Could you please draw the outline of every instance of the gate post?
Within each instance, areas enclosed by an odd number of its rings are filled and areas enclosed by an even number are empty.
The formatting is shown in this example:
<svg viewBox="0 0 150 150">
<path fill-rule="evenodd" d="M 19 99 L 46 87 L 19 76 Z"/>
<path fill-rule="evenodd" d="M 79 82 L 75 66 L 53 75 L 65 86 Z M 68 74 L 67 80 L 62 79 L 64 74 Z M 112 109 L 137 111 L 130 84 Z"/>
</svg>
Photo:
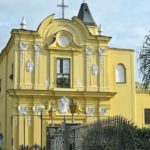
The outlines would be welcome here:
<svg viewBox="0 0 150 150">
<path fill-rule="evenodd" d="M 56 133 L 59 128 L 58 126 L 48 126 L 47 129 L 46 134 L 47 132 L 46 137 L 47 135 L 46 144 L 46 148 L 49 150 L 54 150 L 54 138 Z"/>
<path fill-rule="evenodd" d="M 64 133 L 63 131 L 64 135 L 63 133 L 64 137 L 64 150 L 75 150 L 75 135 L 74 132 L 75 134 L 75 129 L 81 125 L 82 124 L 74 123 L 70 123 L 72 124 L 67 123 L 65 124 L 64 125 Z"/>
</svg>

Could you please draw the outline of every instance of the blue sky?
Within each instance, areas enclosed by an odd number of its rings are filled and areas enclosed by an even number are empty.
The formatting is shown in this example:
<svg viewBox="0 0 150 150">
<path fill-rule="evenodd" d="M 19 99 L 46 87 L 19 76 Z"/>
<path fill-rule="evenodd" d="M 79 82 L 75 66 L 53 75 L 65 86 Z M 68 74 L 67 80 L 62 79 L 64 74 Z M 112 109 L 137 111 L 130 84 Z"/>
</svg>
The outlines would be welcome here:
<svg viewBox="0 0 150 150">
<path fill-rule="evenodd" d="M 144 37 L 150 29 L 150 7 L 149 9 L 150 4 L 150 0 L 105 0 L 85 0 L 88 4 L 92 14 L 97 24 L 97 25 L 101 24 L 104 32 L 103 31 L 104 36 L 105 34 L 113 37 L 111 43 L 110 41 L 110 46 L 113 47 L 126 48 L 130 48 L 138 50 L 142 44 Z M 41 21 L 47 16 L 51 14 L 56 13 L 55 18 L 61 18 L 61 9 L 56 6 L 61 3 L 61 0 L 29 0 L 31 1 L 25 0 L 0 0 L 0 52 L 4 48 L 6 44 L 9 39 L 11 30 L 14 28 L 20 28 L 21 17 L 25 16 L 28 24 L 27 29 L 36 30 Z M 65 3 L 70 6 L 65 10 L 65 17 L 69 19 L 77 15 L 81 4 L 83 0 L 65 0 Z"/>
</svg>

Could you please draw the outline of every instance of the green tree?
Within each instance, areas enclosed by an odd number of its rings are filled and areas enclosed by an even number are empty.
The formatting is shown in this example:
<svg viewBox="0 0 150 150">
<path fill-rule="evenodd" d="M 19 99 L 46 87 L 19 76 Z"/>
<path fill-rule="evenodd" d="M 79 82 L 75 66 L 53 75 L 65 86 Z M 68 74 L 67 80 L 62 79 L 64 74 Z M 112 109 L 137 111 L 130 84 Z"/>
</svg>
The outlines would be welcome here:
<svg viewBox="0 0 150 150">
<path fill-rule="evenodd" d="M 145 89 L 149 89 L 148 88 L 150 84 L 150 31 L 149 34 L 145 36 L 145 38 L 142 48 L 141 46 L 139 57 L 140 71 L 142 74 L 142 78 L 143 86 Z"/>
</svg>

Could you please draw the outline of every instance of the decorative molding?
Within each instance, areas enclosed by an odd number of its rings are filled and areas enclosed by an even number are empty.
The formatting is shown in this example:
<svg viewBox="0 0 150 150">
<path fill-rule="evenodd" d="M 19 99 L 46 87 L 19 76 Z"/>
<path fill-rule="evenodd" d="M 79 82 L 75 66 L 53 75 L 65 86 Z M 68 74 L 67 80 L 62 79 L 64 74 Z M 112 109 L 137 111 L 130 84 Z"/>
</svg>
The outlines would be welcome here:
<svg viewBox="0 0 150 150">
<path fill-rule="evenodd" d="M 106 51 L 105 48 L 99 48 L 99 55 L 102 55 L 100 56 L 104 55 Z"/>
<path fill-rule="evenodd" d="M 18 117 L 16 116 L 14 116 L 14 125 L 17 126 L 18 124 Z"/>
<path fill-rule="evenodd" d="M 25 51 L 20 51 L 20 57 L 21 65 L 24 65 L 25 61 Z"/>
<path fill-rule="evenodd" d="M 79 114 L 83 114 L 84 113 L 84 109 L 82 105 L 83 104 L 77 103 L 77 113 Z"/>
<path fill-rule="evenodd" d="M 90 70 L 90 64 L 91 66 L 90 61 L 91 63 L 91 58 L 90 58 L 92 54 L 92 48 L 88 47 L 86 49 L 87 61 L 87 65 Z"/>
<path fill-rule="evenodd" d="M 28 116 L 28 125 L 31 126 L 32 124 L 32 117 L 30 116 Z"/>
<path fill-rule="evenodd" d="M 37 68 L 39 63 L 39 58 L 41 47 L 41 43 L 39 42 L 35 42 L 34 46 L 35 52 L 35 68 Z"/>
<path fill-rule="evenodd" d="M 22 41 L 21 41 L 19 45 L 20 47 L 20 51 L 21 49 L 20 53 L 20 57 L 21 65 L 24 65 L 25 61 L 25 50 L 27 50 L 28 46 L 26 42 Z"/>
<path fill-rule="evenodd" d="M 37 50 L 35 53 L 35 66 L 37 69 L 39 62 L 39 58 L 40 54 Z"/>
<path fill-rule="evenodd" d="M 98 66 L 95 64 L 93 64 L 91 68 L 92 74 L 92 75 L 96 76 L 98 73 Z"/>
<path fill-rule="evenodd" d="M 87 55 L 87 66 L 90 70 L 91 63 L 91 60 L 90 55 Z"/>
<path fill-rule="evenodd" d="M 34 48 L 36 52 L 40 52 L 41 48 L 41 43 L 39 42 L 35 42 L 34 47 Z"/>
<path fill-rule="evenodd" d="M 95 108 L 93 107 L 86 107 L 86 111 L 85 109 L 86 113 L 86 115 L 89 116 L 93 116 L 95 112 Z"/>
<path fill-rule="evenodd" d="M 26 71 L 28 72 L 32 72 L 34 67 L 34 62 L 33 64 L 32 60 L 28 60 L 26 63 Z"/>
<path fill-rule="evenodd" d="M 87 55 L 91 55 L 92 53 L 92 48 L 88 47 L 86 49 L 86 53 Z"/>
<path fill-rule="evenodd" d="M 24 50 L 23 51 L 27 49 L 28 48 L 28 44 L 25 42 L 21 41 L 20 44 L 20 50 Z"/>
<path fill-rule="evenodd" d="M 106 115 L 108 111 L 108 108 L 106 107 L 103 107 L 99 108 L 99 114 L 102 115 Z"/>
<path fill-rule="evenodd" d="M 45 106 L 41 105 L 42 106 L 33 106 L 32 110 L 35 115 L 39 115 L 45 110 Z"/>
<path fill-rule="evenodd" d="M 68 112 L 69 110 L 69 99 L 65 96 L 61 97 L 58 99 L 58 106 L 59 112 L 64 114 Z"/>
<path fill-rule="evenodd" d="M 100 60 L 99 61 L 101 66 L 103 63 L 104 59 L 103 55 L 104 56 L 106 52 L 106 49 L 104 48 L 99 48 L 99 58 Z"/>
<path fill-rule="evenodd" d="M 18 110 L 21 115 L 25 116 L 27 114 L 28 108 L 27 106 L 18 106 Z"/>
</svg>

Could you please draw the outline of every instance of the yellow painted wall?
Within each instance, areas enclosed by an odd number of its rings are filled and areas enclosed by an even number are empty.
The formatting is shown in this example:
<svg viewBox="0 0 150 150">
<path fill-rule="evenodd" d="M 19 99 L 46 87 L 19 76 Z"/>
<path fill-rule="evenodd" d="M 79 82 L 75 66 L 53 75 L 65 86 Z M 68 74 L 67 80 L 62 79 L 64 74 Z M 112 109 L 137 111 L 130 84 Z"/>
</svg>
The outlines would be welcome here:
<svg viewBox="0 0 150 150">
<path fill-rule="evenodd" d="M 119 49 L 110 49 L 108 52 L 108 68 L 109 88 L 112 90 L 116 91 L 117 93 L 110 102 L 111 104 L 111 115 L 121 115 L 125 117 L 134 122 L 135 120 L 135 84 L 134 65 L 134 51 L 123 50 Z M 116 83 L 116 68 L 118 64 L 123 64 L 126 70 L 126 83 L 124 84 L 121 83 L 121 84 Z"/>
<path fill-rule="evenodd" d="M 138 90 L 136 93 L 136 108 L 137 106 L 136 113 L 136 119 L 137 117 L 136 122 L 136 124 L 140 127 L 149 127 L 149 125 L 146 125 L 145 122 L 144 113 L 144 109 L 150 108 L 150 101 L 149 103 L 150 97 L 150 93 L 148 92 L 143 91 L 139 90 L 141 91 Z"/>
<path fill-rule="evenodd" d="M 14 82 L 10 80 L 10 76 L 12 72 L 12 64 L 14 64 L 14 50 L 12 45 L 11 43 L 8 47 L 7 53 L 3 52 L 4 53 L 6 53 L 1 56 L 0 63 L 1 68 L 0 66 L 1 71 L 0 72 L 1 86 L 0 99 L 1 103 L 0 108 L 1 111 L 0 116 L 2 125 L 1 128 L 1 132 L 3 133 L 4 137 L 4 144 L 6 149 L 12 149 L 12 142 L 13 134 L 12 136 L 13 131 L 12 124 L 12 116 L 13 112 L 12 111 L 13 103 L 12 99 L 7 93 L 7 89 L 12 89 L 14 86 Z"/>
<path fill-rule="evenodd" d="M 93 122 L 98 119 L 115 115 L 122 115 L 126 117 L 131 121 L 136 122 L 136 102 L 134 70 L 134 51 L 121 49 L 109 48 L 108 44 L 112 37 L 104 36 L 98 36 L 98 27 L 93 28 L 85 26 L 82 21 L 75 17 L 71 20 L 59 19 L 54 19 L 53 16 L 49 16 L 41 23 L 37 31 L 19 30 L 13 30 L 11 38 L 7 46 L 3 51 L 0 57 L 0 77 L 2 80 L 2 84 L 3 88 L 0 94 L 0 121 L 4 122 L 0 130 L 6 135 L 5 143 L 6 141 L 5 148 L 11 150 L 12 148 L 11 141 L 13 137 L 13 145 L 17 150 L 22 143 L 23 145 L 24 135 L 23 117 L 18 111 L 18 106 L 28 106 L 28 112 L 25 119 L 26 133 L 26 144 L 31 145 L 35 144 L 35 143 L 40 145 L 40 132 L 41 134 L 40 116 L 34 115 L 32 110 L 33 106 L 45 105 L 45 110 L 43 116 L 43 147 L 46 143 L 46 128 L 51 122 L 47 111 L 51 108 L 50 104 L 53 100 L 56 113 L 54 117 L 54 124 L 62 124 L 64 115 L 58 112 L 58 99 L 62 96 L 67 96 L 71 99 L 75 100 L 77 104 L 77 111 L 75 115 L 75 123 L 87 124 Z M 70 88 L 66 89 L 62 88 L 57 88 L 56 83 L 56 62 L 57 58 L 70 58 L 70 77 L 71 81 Z M 126 71 L 126 84 L 116 84 L 116 67 L 119 63 L 124 64 Z M 67 47 L 63 47 L 59 42 L 59 38 L 62 34 L 68 37 L 70 43 Z M 32 73 L 27 71 L 26 64 L 29 60 L 33 62 L 34 65 Z M 14 78 L 12 82 L 9 78 L 12 62 L 14 65 Z M 101 116 L 98 110 L 103 107 L 107 107 L 108 111 L 105 115 Z M 98 68 L 98 75 L 92 75 L 92 65 L 96 64 Z M 36 52 L 34 46 L 36 42 L 41 43 L 41 48 L 39 52 Z M 87 108 L 91 107 L 94 111 L 93 114 L 89 115 L 85 113 Z M 25 42 L 27 46 L 26 50 L 21 50 L 20 45 L 21 42 Z M 71 113 L 66 114 L 67 122 L 71 123 Z M 91 55 L 86 53 L 87 47 L 92 49 Z M 100 48 L 105 49 L 104 56 L 99 53 Z M 31 115 L 31 124 L 28 123 Z"/>
</svg>

